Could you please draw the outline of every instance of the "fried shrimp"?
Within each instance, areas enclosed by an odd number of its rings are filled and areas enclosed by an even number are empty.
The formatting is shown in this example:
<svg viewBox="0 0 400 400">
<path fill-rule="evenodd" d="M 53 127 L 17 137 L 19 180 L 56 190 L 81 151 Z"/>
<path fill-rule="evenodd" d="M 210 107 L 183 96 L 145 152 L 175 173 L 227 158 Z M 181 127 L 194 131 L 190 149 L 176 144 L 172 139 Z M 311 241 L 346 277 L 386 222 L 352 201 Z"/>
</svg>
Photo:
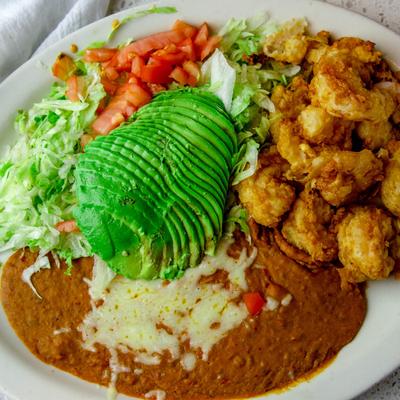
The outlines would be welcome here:
<svg viewBox="0 0 400 400">
<path fill-rule="evenodd" d="M 351 134 L 355 124 L 350 121 L 341 120 L 332 116 L 322 108 L 310 105 L 303 109 L 298 117 L 298 121 L 301 127 L 299 131 L 300 135 L 310 143 L 317 145 L 337 145 L 342 149 L 351 149 L 352 145 L 352 141 Z"/>
<path fill-rule="evenodd" d="M 382 201 L 386 208 L 391 212 L 398 217 L 400 217 L 400 149 L 397 149 L 392 156 L 387 165 L 385 169 L 383 181 L 381 187 L 381 195 Z M 395 142 L 395 144 L 400 144 L 400 142 Z"/>
<path fill-rule="evenodd" d="M 251 217 L 258 223 L 265 226 L 270 227 L 276 226 L 279 222 L 281 218 L 290 208 L 295 198 L 295 191 L 293 187 L 284 181 L 283 174 L 289 167 L 287 163 L 278 153 L 275 146 L 271 146 L 268 150 L 259 155 L 259 167 L 255 174 L 240 183 L 237 187 L 238 194 L 241 202 L 248 211 Z"/>
<path fill-rule="evenodd" d="M 374 123 L 387 120 L 394 110 L 396 105 L 392 93 L 374 85 L 370 90 L 365 86 L 370 83 L 371 63 L 380 61 L 381 53 L 375 51 L 373 43 L 354 38 L 345 38 L 336 42 L 326 50 L 314 67 L 314 76 L 310 84 L 311 98 L 313 104 L 321 107 L 334 116 L 354 121 L 369 121 Z"/>
<path fill-rule="evenodd" d="M 277 32 L 267 36 L 264 46 L 264 53 L 278 61 L 286 62 L 296 64 L 301 63 L 307 51 L 308 45 L 307 35 L 305 35 L 307 23 L 304 19 L 294 19 L 284 23 Z"/>
<path fill-rule="evenodd" d="M 375 150 L 385 146 L 393 137 L 393 133 L 392 124 L 388 120 L 384 120 L 375 123 L 367 121 L 363 121 L 358 125 L 356 130 L 359 137 L 362 141 L 365 147 L 371 150 Z"/>
<path fill-rule="evenodd" d="M 312 161 L 311 184 L 313 188 L 318 189 L 322 197 L 330 204 L 334 206 L 338 206 L 356 199 L 359 195 L 370 187 L 375 182 L 382 180 L 383 176 L 383 163 L 369 150 L 365 149 L 359 152 L 345 151 L 324 151 Z"/>
<path fill-rule="evenodd" d="M 350 209 L 344 219 L 339 223 L 337 228 L 338 232 L 337 235 L 339 250 L 339 259 L 343 266 L 339 271 L 342 279 L 348 282 L 361 282 L 370 279 L 374 280 L 387 278 L 394 266 L 395 262 L 389 254 L 389 248 L 390 242 L 393 238 L 395 233 L 392 223 L 392 219 L 382 210 L 375 207 L 361 206 L 355 206 Z"/>
<path fill-rule="evenodd" d="M 312 262 L 327 262 L 331 261 L 337 257 L 337 248 L 336 235 L 331 227 L 331 223 L 334 213 L 330 205 L 323 200 L 316 191 L 305 189 L 296 200 L 292 209 L 282 226 L 282 236 L 293 246 L 310 255 Z"/>
</svg>

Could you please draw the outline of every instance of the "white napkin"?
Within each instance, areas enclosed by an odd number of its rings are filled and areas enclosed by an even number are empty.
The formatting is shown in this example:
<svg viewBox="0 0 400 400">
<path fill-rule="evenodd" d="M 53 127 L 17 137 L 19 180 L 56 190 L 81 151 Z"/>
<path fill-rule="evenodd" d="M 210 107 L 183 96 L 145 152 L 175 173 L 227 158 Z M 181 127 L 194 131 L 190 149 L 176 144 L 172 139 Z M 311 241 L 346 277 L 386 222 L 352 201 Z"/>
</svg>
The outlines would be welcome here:
<svg viewBox="0 0 400 400">
<path fill-rule="evenodd" d="M 35 52 L 39 52 L 68 34 L 106 15 L 110 0 L 1 0 L 0 21 L 0 63 L 0 82 L 19 66 L 31 57 Z"/>
</svg>

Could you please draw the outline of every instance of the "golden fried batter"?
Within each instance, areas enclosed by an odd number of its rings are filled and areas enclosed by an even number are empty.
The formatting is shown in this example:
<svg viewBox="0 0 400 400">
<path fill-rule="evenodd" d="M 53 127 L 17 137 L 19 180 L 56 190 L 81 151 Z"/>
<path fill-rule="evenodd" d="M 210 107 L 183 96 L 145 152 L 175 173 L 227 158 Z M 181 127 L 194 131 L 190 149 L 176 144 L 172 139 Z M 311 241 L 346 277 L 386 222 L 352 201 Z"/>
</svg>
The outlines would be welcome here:
<svg viewBox="0 0 400 400">
<path fill-rule="evenodd" d="M 383 203 L 388 210 L 398 217 L 400 217 L 400 149 L 398 149 L 393 155 L 385 169 L 385 176 L 381 186 L 381 196 Z M 396 142 L 395 144 L 400 144 L 400 142 Z"/>
<path fill-rule="evenodd" d="M 356 206 L 351 208 L 345 218 L 339 223 L 337 236 L 339 248 L 339 258 L 344 267 L 339 272 L 343 280 L 349 282 L 361 282 L 370 279 L 374 280 L 387 278 L 394 266 L 394 260 L 389 254 L 389 246 L 395 232 L 392 225 L 392 219 L 382 210 L 375 207 L 361 206 Z"/>
<path fill-rule="evenodd" d="M 294 188 L 283 180 L 282 175 L 288 168 L 288 164 L 282 159 L 277 151 L 275 146 L 271 146 L 269 149 L 261 154 L 259 160 L 259 167 L 255 174 L 240 183 L 237 187 L 240 200 L 243 205 L 256 222 L 265 226 L 270 227 L 276 226 L 279 222 L 281 218 L 290 208 L 295 198 L 295 192 Z"/>
<path fill-rule="evenodd" d="M 375 150 L 385 146 L 393 137 L 392 124 L 388 120 L 384 120 L 375 123 L 367 121 L 360 122 L 357 128 L 357 133 L 363 143 L 365 147 L 371 150 Z"/>
<path fill-rule="evenodd" d="M 268 35 L 264 44 L 264 53 L 278 61 L 286 62 L 296 64 L 301 63 L 307 51 L 308 45 L 307 37 L 305 34 L 307 24 L 304 19 L 293 19 L 283 24 L 278 31 L 270 35 Z"/>
<path fill-rule="evenodd" d="M 394 110 L 396 105 L 391 93 L 376 86 L 369 90 L 365 85 L 369 83 L 371 67 L 368 63 L 379 62 L 381 54 L 375 51 L 373 43 L 354 38 L 345 38 L 336 42 L 326 50 L 314 67 L 314 76 L 310 84 L 312 103 L 326 109 L 331 115 L 354 121 L 364 121 L 377 122 L 387 120 Z"/>
<path fill-rule="evenodd" d="M 381 161 L 369 150 L 365 149 L 359 152 L 345 151 L 325 151 L 320 156 L 313 160 L 312 182 L 312 186 L 320 191 L 321 196 L 330 204 L 334 206 L 338 206 L 355 200 L 358 196 L 376 182 L 382 180 L 383 176 L 383 166 Z"/>
<path fill-rule="evenodd" d="M 330 205 L 323 200 L 315 191 L 305 189 L 299 196 L 295 202 L 293 207 L 282 227 L 282 234 L 287 241 L 294 246 L 302 250 L 311 256 L 312 261 L 317 262 L 327 262 L 337 258 L 337 247 L 336 236 L 334 232 L 331 228 L 331 223 L 334 213 Z"/>
</svg>

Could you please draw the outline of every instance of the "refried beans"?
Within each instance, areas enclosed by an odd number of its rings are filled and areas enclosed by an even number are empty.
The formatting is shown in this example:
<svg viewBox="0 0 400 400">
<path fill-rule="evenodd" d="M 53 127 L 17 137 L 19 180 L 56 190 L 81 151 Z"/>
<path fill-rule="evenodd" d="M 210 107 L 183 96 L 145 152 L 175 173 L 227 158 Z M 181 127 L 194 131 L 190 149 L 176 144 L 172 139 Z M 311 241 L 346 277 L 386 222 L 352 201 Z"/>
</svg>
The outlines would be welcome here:
<svg viewBox="0 0 400 400">
<path fill-rule="evenodd" d="M 119 362 L 131 371 L 118 373 L 116 391 L 129 395 L 142 397 L 155 389 L 164 391 L 168 400 L 192 400 L 241 397 L 259 395 L 273 389 L 284 387 L 321 367 L 336 355 L 341 348 L 352 340 L 360 328 L 366 312 L 366 303 L 362 287 L 355 285 L 341 288 L 339 274 L 335 268 L 312 271 L 296 263 L 281 252 L 266 233 L 259 232 L 253 236 L 258 253 L 255 263 L 247 271 L 247 279 L 250 291 L 258 291 L 279 301 L 286 297 L 286 306 L 266 310 L 255 316 L 250 316 L 239 326 L 231 331 L 211 349 L 207 362 L 199 358 L 193 371 L 184 370 L 179 360 L 171 360 L 168 354 L 164 355 L 159 365 L 145 365 L 135 361 L 133 353 L 118 352 Z M 67 265 L 39 271 L 31 279 L 43 299 L 38 298 L 31 289 L 21 278 L 22 271 L 34 262 L 36 253 L 21 250 L 14 254 L 3 267 L 1 282 L 1 300 L 9 321 L 17 334 L 33 354 L 43 361 L 86 380 L 107 386 L 110 382 L 111 373 L 109 365 L 110 353 L 103 345 L 96 345 L 96 352 L 83 349 L 81 333 L 77 329 L 91 308 L 87 285 L 83 278 L 91 278 L 93 262 L 91 258 L 76 260 L 70 276 L 65 275 Z M 240 245 L 236 243 L 230 250 L 234 254 Z M 217 273 L 213 279 L 220 280 L 225 278 Z"/>
</svg>

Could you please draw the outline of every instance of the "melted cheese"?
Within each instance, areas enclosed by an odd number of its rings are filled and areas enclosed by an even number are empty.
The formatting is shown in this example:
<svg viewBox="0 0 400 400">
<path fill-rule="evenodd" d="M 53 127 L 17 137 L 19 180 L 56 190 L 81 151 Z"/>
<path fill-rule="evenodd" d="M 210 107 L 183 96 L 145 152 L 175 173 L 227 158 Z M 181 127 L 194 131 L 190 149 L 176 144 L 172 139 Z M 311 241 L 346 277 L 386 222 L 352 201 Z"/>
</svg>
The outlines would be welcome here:
<svg viewBox="0 0 400 400">
<path fill-rule="evenodd" d="M 50 269 L 50 263 L 48 258 L 44 252 L 40 251 L 39 255 L 37 256 L 36 260 L 32 265 L 25 269 L 24 270 L 22 274 L 22 278 L 23 282 L 27 283 L 38 298 L 42 299 L 42 298 L 34 286 L 31 279 L 34 274 L 38 272 L 42 269 Z"/>
<path fill-rule="evenodd" d="M 130 280 L 120 276 L 113 279 L 109 284 L 106 291 L 104 285 L 99 289 L 98 282 L 108 281 L 100 277 L 102 268 L 109 269 L 101 263 L 97 263 L 97 268 L 92 281 L 88 281 L 91 296 L 95 299 L 100 296 L 104 299 L 99 306 L 92 301 L 92 310 L 85 318 L 79 329 L 82 333 L 85 348 L 93 349 L 94 343 L 100 343 L 110 349 L 133 350 L 137 362 L 154 365 L 160 362 L 162 353 L 168 352 L 173 360 L 181 357 L 181 343 L 187 340 L 192 349 L 201 350 L 203 359 L 206 360 L 212 347 L 232 329 L 238 326 L 248 315 L 247 309 L 243 303 L 235 301 L 247 288 L 245 270 L 255 261 L 256 249 L 249 257 L 244 249 L 237 260 L 227 256 L 227 250 L 231 243 L 229 239 L 223 239 L 215 256 L 206 256 L 198 267 L 188 270 L 182 278 L 168 283 L 161 280 L 146 281 L 142 280 Z M 218 270 L 226 271 L 229 281 L 228 289 L 221 283 L 200 282 L 201 278 L 213 275 Z M 188 368 L 194 368 L 195 357 L 185 356 L 183 361 Z"/>
</svg>

